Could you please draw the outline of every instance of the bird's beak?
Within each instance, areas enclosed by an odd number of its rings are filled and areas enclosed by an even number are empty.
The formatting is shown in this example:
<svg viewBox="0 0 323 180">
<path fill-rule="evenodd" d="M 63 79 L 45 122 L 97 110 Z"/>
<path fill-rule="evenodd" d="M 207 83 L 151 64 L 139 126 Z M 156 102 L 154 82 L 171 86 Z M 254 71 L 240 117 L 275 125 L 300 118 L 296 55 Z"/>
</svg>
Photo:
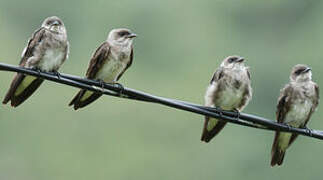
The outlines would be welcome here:
<svg viewBox="0 0 323 180">
<path fill-rule="evenodd" d="M 58 26 L 59 24 L 59 22 L 58 21 L 54 21 L 52 25 L 54 26 Z"/>
<path fill-rule="evenodd" d="M 245 59 L 242 57 L 241 57 L 235 61 L 238 62 L 240 63 L 244 61 Z"/>
<path fill-rule="evenodd" d="M 133 33 L 130 34 L 126 37 L 129 38 L 133 38 L 137 37 L 137 34 Z"/>
<path fill-rule="evenodd" d="M 302 72 L 306 73 L 312 70 L 312 69 L 308 67 Z"/>
</svg>

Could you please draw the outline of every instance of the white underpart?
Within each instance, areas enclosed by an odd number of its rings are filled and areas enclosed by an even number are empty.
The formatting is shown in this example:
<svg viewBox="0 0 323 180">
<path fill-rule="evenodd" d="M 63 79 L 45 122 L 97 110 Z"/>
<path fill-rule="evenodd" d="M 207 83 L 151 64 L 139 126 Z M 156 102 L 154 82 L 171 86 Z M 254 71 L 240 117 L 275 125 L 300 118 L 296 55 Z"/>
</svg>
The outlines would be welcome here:
<svg viewBox="0 0 323 180">
<path fill-rule="evenodd" d="M 25 52 L 26 54 L 27 47 L 27 45 L 23 50 L 21 56 L 22 57 L 24 57 Z"/>
<path fill-rule="evenodd" d="M 108 61 L 105 62 L 103 66 L 98 72 L 96 78 L 99 79 L 100 79 L 108 83 L 114 82 L 116 79 L 126 66 L 126 64 L 125 63 L 118 60 L 112 59 Z"/>
<path fill-rule="evenodd" d="M 214 107 L 215 107 L 214 104 L 213 98 L 212 98 L 215 91 L 216 91 L 217 87 L 216 83 L 214 82 L 211 83 L 213 84 L 210 84 L 206 92 L 205 97 L 205 106 Z M 211 131 L 216 124 L 218 120 L 214 118 L 209 118 L 209 120 L 207 126 L 207 130 L 210 131 Z"/>
<path fill-rule="evenodd" d="M 45 54 L 41 60 L 38 66 L 39 66 L 42 71 L 51 71 L 56 69 L 54 68 L 58 68 L 62 63 L 64 59 L 65 54 L 63 49 L 57 48 L 50 48 L 45 51 Z"/>
<path fill-rule="evenodd" d="M 126 64 L 125 63 L 118 60 L 112 59 L 110 60 L 105 62 L 103 66 L 98 72 L 96 76 L 96 79 L 98 79 L 102 80 L 107 83 L 111 83 L 116 81 L 116 79 L 126 66 Z M 94 93 L 91 91 L 86 91 L 86 92 L 81 99 L 82 100 L 84 100 L 91 96 Z"/>
<path fill-rule="evenodd" d="M 290 110 L 286 115 L 285 121 L 284 122 L 294 127 L 299 127 L 304 124 L 310 112 L 313 105 L 312 103 L 313 102 L 308 99 L 309 100 L 305 100 L 305 102 L 301 102 L 300 100 L 294 102 Z M 279 140 L 278 138 L 279 146 L 280 148 L 284 150 L 287 149 L 290 140 L 291 134 L 292 133 L 280 133 Z"/>
<path fill-rule="evenodd" d="M 238 106 L 240 103 L 242 99 L 243 91 L 241 88 L 237 90 L 235 90 L 232 88 L 226 88 L 221 94 L 218 100 L 216 100 L 222 103 L 218 105 L 222 108 L 220 109 L 229 110 L 233 110 L 234 108 L 238 108 Z"/>
<path fill-rule="evenodd" d="M 214 107 L 213 95 L 217 88 L 216 83 L 212 82 L 207 89 L 205 96 L 205 106 Z"/>
<path fill-rule="evenodd" d="M 217 98 L 217 101 L 220 102 L 222 103 L 218 105 L 221 109 L 226 110 L 232 110 L 235 108 L 237 108 L 242 99 L 243 91 L 241 88 L 237 90 L 235 90 L 232 88 L 227 88 L 223 91 L 222 91 L 220 96 L 218 100 Z M 216 124 L 217 124 L 218 120 L 214 118 L 210 118 L 207 128 L 208 131 L 212 130 Z M 210 84 L 209 90 L 210 92 L 215 90 L 216 88 L 216 83 L 215 83 L 211 85 Z M 206 93 L 206 96 L 205 100 L 207 101 L 211 101 L 209 100 L 211 99 L 206 97 L 212 95 L 210 93 Z M 215 107 L 214 102 L 207 102 L 211 104 L 212 103 L 211 107 Z"/>
</svg>

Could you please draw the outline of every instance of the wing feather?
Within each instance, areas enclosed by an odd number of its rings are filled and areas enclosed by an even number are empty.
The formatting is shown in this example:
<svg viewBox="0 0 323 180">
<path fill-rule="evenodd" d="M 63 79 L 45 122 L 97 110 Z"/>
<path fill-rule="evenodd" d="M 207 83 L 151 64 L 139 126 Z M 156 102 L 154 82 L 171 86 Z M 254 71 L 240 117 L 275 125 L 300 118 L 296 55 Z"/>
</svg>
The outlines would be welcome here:
<svg viewBox="0 0 323 180">
<path fill-rule="evenodd" d="M 103 42 L 105 43 L 101 44 L 99 48 L 98 47 L 91 59 L 86 73 L 86 77 L 89 79 L 95 79 L 95 77 L 98 72 L 102 66 L 105 62 L 106 60 L 110 60 L 108 58 L 108 56 L 110 52 L 110 45 L 107 43 L 109 42 Z"/>
</svg>

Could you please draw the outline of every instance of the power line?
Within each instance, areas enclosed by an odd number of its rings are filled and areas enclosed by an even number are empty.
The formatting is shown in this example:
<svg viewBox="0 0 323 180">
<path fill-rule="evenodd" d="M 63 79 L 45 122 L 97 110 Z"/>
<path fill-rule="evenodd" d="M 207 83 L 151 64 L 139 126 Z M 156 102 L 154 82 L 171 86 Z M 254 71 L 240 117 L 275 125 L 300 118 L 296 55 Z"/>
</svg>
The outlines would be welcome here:
<svg viewBox="0 0 323 180">
<path fill-rule="evenodd" d="M 283 124 L 258 116 L 250 114 L 244 113 L 240 113 L 228 111 L 220 110 L 221 109 L 207 107 L 188 102 L 172 99 L 157 96 L 136 90 L 124 87 L 119 84 L 114 84 L 104 83 L 67 74 L 59 74 L 43 72 L 39 72 L 34 70 L 16 66 L 0 63 L 0 71 L 8 71 L 22 73 L 42 78 L 51 81 L 58 83 L 89 90 L 107 95 L 133 100 L 159 104 L 178 109 L 202 115 L 206 115 L 212 117 L 217 118 L 224 121 L 239 125 L 244 126 L 266 130 L 277 131 L 289 132 L 311 137 L 319 139 L 323 139 L 323 131 L 306 129 L 296 128 Z"/>
</svg>

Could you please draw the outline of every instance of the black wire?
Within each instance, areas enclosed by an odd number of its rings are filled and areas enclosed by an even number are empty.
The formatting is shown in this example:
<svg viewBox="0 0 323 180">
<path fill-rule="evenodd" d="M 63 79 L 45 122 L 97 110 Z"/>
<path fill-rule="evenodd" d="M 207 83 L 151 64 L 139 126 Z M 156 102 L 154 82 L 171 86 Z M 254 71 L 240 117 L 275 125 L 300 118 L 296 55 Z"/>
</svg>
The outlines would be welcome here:
<svg viewBox="0 0 323 180">
<path fill-rule="evenodd" d="M 147 93 L 124 87 L 114 84 L 104 83 L 92 80 L 86 79 L 80 77 L 62 73 L 58 76 L 54 73 L 39 72 L 21 67 L 14 66 L 2 63 L 0 63 L 0 70 L 5 71 L 17 72 L 39 77 L 48 80 L 67 85 L 101 93 L 107 95 L 129 99 L 160 104 L 168 106 L 174 108 L 216 118 L 224 121 L 244 126 L 261 129 L 275 131 L 279 131 L 290 132 L 319 139 L 323 139 L 323 131 L 315 130 L 311 130 L 291 127 L 284 124 L 281 124 L 265 118 L 250 114 L 227 111 L 221 110 L 214 108 L 207 107 L 183 101 L 161 97 L 153 95 Z"/>
</svg>

